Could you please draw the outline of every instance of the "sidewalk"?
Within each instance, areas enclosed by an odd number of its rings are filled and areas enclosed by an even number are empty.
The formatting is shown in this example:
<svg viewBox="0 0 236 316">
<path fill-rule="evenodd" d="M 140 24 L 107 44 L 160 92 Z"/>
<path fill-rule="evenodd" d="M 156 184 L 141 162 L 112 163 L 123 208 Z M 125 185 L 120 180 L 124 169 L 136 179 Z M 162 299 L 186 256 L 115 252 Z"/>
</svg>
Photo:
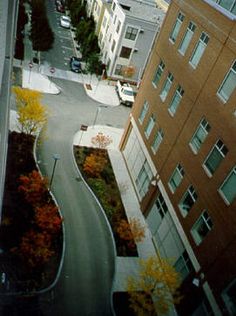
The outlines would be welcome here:
<svg viewBox="0 0 236 316">
<path fill-rule="evenodd" d="M 139 258 L 146 258 L 150 256 L 155 256 L 156 252 L 152 240 L 151 234 L 145 222 L 145 220 L 139 207 L 139 203 L 130 178 L 122 155 L 119 149 L 120 140 L 124 130 L 107 126 L 96 125 L 94 126 L 89 126 L 86 132 L 80 131 L 74 134 L 73 144 L 80 145 L 92 146 L 91 142 L 91 138 L 100 132 L 111 137 L 113 141 L 108 147 L 108 152 L 120 191 L 123 204 L 125 208 L 128 219 L 135 218 L 139 219 L 142 225 L 145 226 L 145 239 L 137 244 Z M 114 282 L 113 291 L 126 291 L 126 281 L 128 276 L 137 276 L 139 267 L 138 258 L 132 257 L 117 257 L 116 264 L 116 274 Z M 47 76 L 37 72 L 30 72 L 27 70 L 23 70 L 23 83 L 24 87 L 41 91 L 47 93 L 56 94 L 60 92 L 58 87 L 49 80 Z M 87 95 L 109 106 L 116 106 L 114 96 L 113 98 L 114 87 L 108 85 L 100 82 L 96 86 L 95 81 L 91 81 L 92 90 L 86 89 Z M 12 118 L 15 118 L 12 113 Z"/>
</svg>

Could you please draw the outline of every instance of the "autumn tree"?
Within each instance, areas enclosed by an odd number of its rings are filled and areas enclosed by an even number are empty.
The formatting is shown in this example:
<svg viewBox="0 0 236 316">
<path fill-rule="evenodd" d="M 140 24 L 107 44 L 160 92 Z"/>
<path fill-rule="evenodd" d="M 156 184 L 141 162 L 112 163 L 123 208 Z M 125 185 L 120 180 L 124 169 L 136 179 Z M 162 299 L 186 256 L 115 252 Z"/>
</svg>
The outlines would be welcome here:
<svg viewBox="0 0 236 316">
<path fill-rule="evenodd" d="M 101 154 L 96 154 L 92 153 L 88 156 L 87 156 L 83 165 L 83 169 L 87 174 L 88 176 L 95 177 L 100 177 L 101 172 L 103 171 L 107 162 L 107 159 Z"/>
<path fill-rule="evenodd" d="M 58 208 L 56 205 L 52 204 L 45 204 L 45 205 L 38 207 L 36 207 L 35 212 L 35 222 L 39 228 L 43 231 L 45 231 L 51 234 L 56 234 L 54 233 L 60 232 L 59 231 L 61 227 L 62 219 L 59 215 Z"/>
<path fill-rule="evenodd" d="M 180 275 L 169 262 L 168 260 L 155 257 L 151 257 L 145 260 L 140 260 L 140 269 L 138 278 L 133 277 L 129 277 L 127 283 L 127 289 L 129 296 L 130 306 L 137 316 L 150 316 L 163 315 L 167 313 L 173 305 L 179 302 L 181 298 L 177 290 L 179 288 L 181 281 Z"/>
<path fill-rule="evenodd" d="M 120 221 L 116 230 L 116 231 L 121 239 L 125 240 L 128 242 L 128 246 L 132 248 L 134 246 L 133 241 L 133 240 L 136 242 L 142 242 L 145 237 L 145 226 L 142 225 L 139 219 L 135 218 L 132 218 L 128 221 L 124 219 L 120 220 Z"/>
<path fill-rule="evenodd" d="M 46 179 L 42 177 L 41 176 L 38 171 L 34 170 L 32 172 L 27 175 L 24 175 L 20 176 L 19 180 L 20 184 L 18 188 L 19 191 L 23 193 L 25 198 L 27 202 L 34 206 L 36 206 L 41 205 L 44 201 L 44 204 L 47 197 L 47 190 L 48 192 L 47 185 L 47 179 Z"/>
<path fill-rule="evenodd" d="M 136 71 L 135 67 L 131 65 L 129 66 L 123 66 L 122 69 L 122 74 L 123 76 L 128 78 L 132 78 Z"/>
<path fill-rule="evenodd" d="M 99 133 L 95 136 L 91 138 L 91 140 L 92 144 L 99 148 L 104 149 L 108 147 L 108 145 L 110 145 L 113 141 L 110 136 L 106 135 L 105 135 L 101 132 L 97 132 Z"/>
<path fill-rule="evenodd" d="M 22 238 L 19 249 L 18 248 L 19 253 L 23 259 L 27 261 L 28 265 L 32 268 L 36 267 L 41 266 L 46 263 L 47 263 L 54 253 L 51 248 L 51 236 L 45 232 L 38 232 L 32 229 L 32 230 L 28 231 Z"/>
<path fill-rule="evenodd" d="M 16 102 L 18 113 L 18 123 L 19 121 L 21 131 L 26 134 L 32 135 L 38 133 L 39 131 L 47 121 L 47 111 L 45 106 L 40 103 L 40 99 L 42 98 L 42 94 L 36 91 L 27 89 L 23 89 L 19 87 L 14 87 L 13 90 L 16 96 Z"/>
</svg>

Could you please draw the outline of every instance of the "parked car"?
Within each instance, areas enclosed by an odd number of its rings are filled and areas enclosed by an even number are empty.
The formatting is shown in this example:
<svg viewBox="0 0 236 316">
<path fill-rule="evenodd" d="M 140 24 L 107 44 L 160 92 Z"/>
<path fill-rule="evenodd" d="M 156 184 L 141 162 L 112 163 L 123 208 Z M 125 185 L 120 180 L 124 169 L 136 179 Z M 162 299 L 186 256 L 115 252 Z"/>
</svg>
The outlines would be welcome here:
<svg viewBox="0 0 236 316">
<path fill-rule="evenodd" d="M 134 102 L 134 92 L 132 88 L 128 83 L 124 83 L 118 80 L 116 87 L 116 90 L 121 104 L 124 104 L 125 106 L 132 107 L 132 106 Z"/>
<path fill-rule="evenodd" d="M 74 56 L 73 55 L 70 59 L 70 67 L 71 71 L 78 73 L 81 73 L 82 72 L 81 63 L 81 59 Z"/>
<path fill-rule="evenodd" d="M 65 28 L 69 29 L 71 24 L 71 21 L 69 17 L 63 15 L 63 16 L 60 17 L 60 25 Z"/>
<path fill-rule="evenodd" d="M 65 8 L 63 4 L 59 2 L 57 2 L 56 7 L 57 11 L 63 13 L 65 13 Z"/>
</svg>

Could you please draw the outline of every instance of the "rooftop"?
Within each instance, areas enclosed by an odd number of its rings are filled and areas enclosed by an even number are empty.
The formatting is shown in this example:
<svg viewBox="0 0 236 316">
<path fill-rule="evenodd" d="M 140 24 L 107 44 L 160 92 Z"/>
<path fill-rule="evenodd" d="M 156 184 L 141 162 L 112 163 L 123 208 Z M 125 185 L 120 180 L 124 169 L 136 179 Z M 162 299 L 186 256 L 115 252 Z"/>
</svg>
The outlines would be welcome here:
<svg viewBox="0 0 236 316">
<path fill-rule="evenodd" d="M 161 8 L 157 8 L 157 4 L 153 1 L 149 1 L 145 2 L 141 0 L 140 1 L 136 0 L 118 0 L 119 5 L 121 6 L 126 15 L 150 22 L 154 23 L 159 24 L 158 21 L 162 21 L 164 19 L 165 15 L 165 11 Z"/>
</svg>

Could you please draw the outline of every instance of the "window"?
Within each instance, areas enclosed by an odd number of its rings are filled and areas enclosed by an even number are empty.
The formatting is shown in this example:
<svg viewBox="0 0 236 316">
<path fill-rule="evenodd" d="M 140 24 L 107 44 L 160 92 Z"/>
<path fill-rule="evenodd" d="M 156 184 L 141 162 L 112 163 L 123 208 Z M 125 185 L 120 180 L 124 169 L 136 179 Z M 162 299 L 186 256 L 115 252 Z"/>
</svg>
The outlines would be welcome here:
<svg viewBox="0 0 236 316">
<path fill-rule="evenodd" d="M 190 142 L 190 146 L 192 149 L 194 153 L 198 153 L 208 134 L 211 128 L 209 124 L 205 118 L 203 118 L 200 123 Z"/>
<path fill-rule="evenodd" d="M 115 73 L 114 71 L 115 75 L 122 75 L 122 72 L 123 66 L 119 64 L 117 64 L 115 69 Z"/>
<path fill-rule="evenodd" d="M 179 13 L 176 21 L 173 28 L 170 36 L 170 40 L 174 43 L 175 42 L 181 27 L 182 23 L 184 19 L 184 15 L 181 13 Z"/>
<path fill-rule="evenodd" d="M 157 211 L 158 211 L 162 219 L 163 217 L 164 219 L 165 214 L 168 212 L 168 208 L 163 197 L 161 193 L 160 193 L 155 203 L 157 207 Z"/>
<path fill-rule="evenodd" d="M 215 0 L 215 2 L 217 2 L 220 6 L 233 13 L 234 14 L 236 14 L 236 0 Z"/>
<path fill-rule="evenodd" d="M 162 141 L 164 136 L 164 133 L 162 129 L 159 129 L 156 134 L 154 138 L 154 140 L 152 144 L 152 148 L 151 146 L 153 152 L 155 153 L 157 152 Z"/>
<path fill-rule="evenodd" d="M 167 78 L 164 84 L 161 92 L 160 95 L 161 100 L 164 102 L 168 94 L 172 84 L 174 78 L 172 74 L 170 73 L 169 73 Z"/>
<path fill-rule="evenodd" d="M 137 188 L 141 197 L 145 196 L 146 192 L 147 193 L 149 185 L 153 176 L 151 169 L 146 159 L 141 169 L 140 170 L 138 175 L 135 181 Z"/>
<path fill-rule="evenodd" d="M 119 21 L 118 20 L 117 29 L 116 27 L 116 31 L 118 34 L 121 26 L 121 22 Z"/>
<path fill-rule="evenodd" d="M 102 25 L 105 29 L 107 21 L 107 17 L 104 17 L 103 20 Z"/>
<path fill-rule="evenodd" d="M 228 151 L 227 147 L 223 144 L 223 142 L 219 139 L 212 149 L 204 163 L 204 167 L 209 174 L 212 175 L 218 167 L 226 155 Z"/>
<path fill-rule="evenodd" d="M 182 281 L 183 280 L 188 276 L 191 271 L 195 271 L 194 270 L 192 263 L 186 250 L 184 250 L 184 251 L 180 257 L 178 259 L 174 265 L 176 271 L 180 273 L 182 277 Z"/>
<path fill-rule="evenodd" d="M 177 88 L 175 93 L 169 106 L 169 112 L 173 115 L 175 114 L 178 107 L 181 101 L 182 97 L 184 93 L 184 91 L 181 87 L 180 84 Z"/>
<path fill-rule="evenodd" d="M 236 165 L 234 168 L 227 177 L 224 181 L 219 190 L 219 192 L 224 199 L 227 204 L 231 204 L 234 200 L 236 197 Z"/>
<path fill-rule="evenodd" d="M 113 24 L 115 25 L 117 19 L 117 15 L 114 16 Z"/>
<path fill-rule="evenodd" d="M 199 245 L 211 230 L 213 226 L 213 223 L 207 211 L 205 210 L 201 215 L 200 217 L 194 225 L 191 230 L 191 233 L 196 244 Z"/>
<path fill-rule="evenodd" d="M 183 55 L 184 55 L 190 43 L 193 36 L 194 32 L 196 28 L 196 25 L 192 22 L 190 22 L 188 26 L 187 30 L 182 40 L 178 50 L 179 50 L 179 52 Z"/>
<path fill-rule="evenodd" d="M 224 102 L 227 102 L 233 92 L 236 87 L 236 62 L 235 60 L 231 68 L 227 74 L 217 93 Z"/>
<path fill-rule="evenodd" d="M 145 129 L 145 134 L 146 138 L 150 138 L 149 137 L 152 131 L 155 124 L 155 118 L 153 114 L 150 116 L 150 117 Z"/>
<path fill-rule="evenodd" d="M 115 11 L 116 5 L 117 4 L 113 1 L 112 7 L 112 11 Z"/>
<path fill-rule="evenodd" d="M 234 279 L 227 287 L 222 293 L 222 297 L 225 303 L 227 309 L 229 313 L 229 315 L 236 315 L 236 279 Z"/>
<path fill-rule="evenodd" d="M 115 40 L 113 40 L 111 48 L 111 52 L 113 52 L 116 44 Z"/>
<path fill-rule="evenodd" d="M 120 57 L 124 58 L 129 59 L 132 49 L 127 47 L 122 46 L 121 52 L 120 53 Z"/>
<path fill-rule="evenodd" d="M 195 191 L 195 190 L 192 185 L 187 189 L 187 190 L 183 196 L 178 206 L 179 206 L 180 209 L 182 214 L 184 217 L 187 216 L 187 215 L 196 201 L 197 199 L 197 195 Z"/>
<path fill-rule="evenodd" d="M 138 30 L 139 29 L 135 28 L 128 26 L 126 31 L 125 38 L 131 40 L 135 40 L 138 32 Z"/>
<path fill-rule="evenodd" d="M 156 87 L 158 83 L 164 70 L 165 66 L 165 64 L 161 61 L 157 68 L 153 79 L 152 82 Z"/>
<path fill-rule="evenodd" d="M 179 164 L 178 164 L 173 173 L 168 183 L 169 186 L 173 194 L 175 192 L 177 188 L 180 184 L 184 176 L 184 171 L 183 167 Z"/>
<path fill-rule="evenodd" d="M 147 101 L 145 101 L 143 105 L 142 109 L 139 116 L 139 120 L 140 124 L 142 124 L 146 115 L 148 111 L 149 105 Z"/>
<path fill-rule="evenodd" d="M 190 59 L 190 63 L 193 68 L 196 68 L 205 50 L 209 40 L 209 36 L 205 33 L 203 32 L 201 35 L 197 44 Z"/>
</svg>

